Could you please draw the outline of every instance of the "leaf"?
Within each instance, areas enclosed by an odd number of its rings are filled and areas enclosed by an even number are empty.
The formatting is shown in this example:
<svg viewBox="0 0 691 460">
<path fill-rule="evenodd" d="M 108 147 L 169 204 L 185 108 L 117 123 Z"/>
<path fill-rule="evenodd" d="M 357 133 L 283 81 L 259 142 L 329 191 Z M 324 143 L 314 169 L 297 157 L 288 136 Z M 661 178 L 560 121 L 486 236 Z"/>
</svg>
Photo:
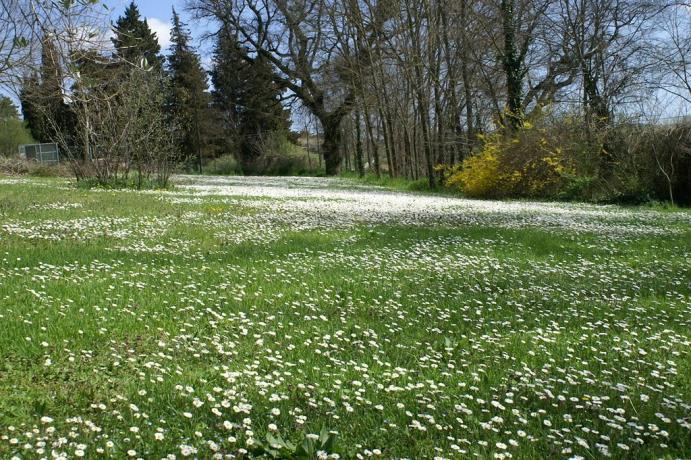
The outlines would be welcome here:
<svg viewBox="0 0 691 460">
<path fill-rule="evenodd" d="M 331 435 L 325 425 L 323 425 L 320 431 L 320 438 L 319 438 L 321 446 L 323 446 L 328 442 Z"/>
<path fill-rule="evenodd" d="M 282 438 L 279 436 L 281 435 L 275 436 L 267 431 L 266 436 L 266 440 L 270 447 L 277 448 L 287 448 L 286 444 Z"/>
</svg>

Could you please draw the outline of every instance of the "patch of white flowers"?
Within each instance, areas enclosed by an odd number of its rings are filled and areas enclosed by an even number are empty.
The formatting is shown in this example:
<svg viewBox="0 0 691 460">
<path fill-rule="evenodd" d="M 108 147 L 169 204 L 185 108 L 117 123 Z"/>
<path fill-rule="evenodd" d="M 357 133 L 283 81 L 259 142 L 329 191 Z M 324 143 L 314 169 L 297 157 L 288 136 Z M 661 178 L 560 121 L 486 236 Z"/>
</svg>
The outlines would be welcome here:
<svg viewBox="0 0 691 460">
<path fill-rule="evenodd" d="M 664 457 L 670 451 L 678 455 L 691 435 L 691 396 L 687 382 L 691 323 L 688 272 L 678 268 L 691 260 L 686 241 L 673 246 L 635 247 L 638 238 L 677 238 L 691 226 L 690 215 L 587 205 L 478 201 L 390 192 L 329 179 L 287 178 L 183 178 L 178 192 L 140 192 L 172 208 L 170 215 L 113 217 L 89 215 L 89 204 L 40 204 L 30 210 L 49 217 L 0 221 L 0 243 L 105 244 L 107 261 L 48 261 L 30 264 L 0 248 L 0 282 L 20 286 L 11 292 L 0 287 L 0 321 L 26 338 L 18 345 L 34 353 L 36 378 L 55 387 L 60 402 L 28 423 L 0 426 L 1 458 L 244 458 L 267 439 L 319 441 L 322 425 L 336 431 L 360 458 L 410 458 L 399 446 L 421 446 L 416 458 L 523 458 L 539 450 L 549 458 Z M 269 245 L 297 232 L 308 232 L 335 237 L 335 248 L 298 248 L 287 255 L 257 250 L 252 265 L 235 265 L 226 252 L 242 244 Z M 477 238 L 465 230 L 533 228 L 577 246 L 585 234 L 583 252 L 563 245 L 559 253 L 522 259 L 502 250 L 531 251 L 525 242 L 497 230 Z M 93 390 L 93 401 L 72 400 L 59 386 L 86 369 L 94 380 L 79 383 Z M 381 224 L 421 230 L 419 239 L 386 239 Z M 87 284 L 99 289 L 68 298 L 60 294 Z M 23 187 L 26 182 L 2 179 L 0 187 Z M 319 449 L 316 459 L 339 459 L 339 455 Z M 24 395 L 13 402 L 31 410 Z M 55 211 L 84 215 L 55 218 Z M 31 308 L 20 306 L 17 299 L 30 299 Z M 10 385 L 21 394 L 25 381 Z"/>
</svg>

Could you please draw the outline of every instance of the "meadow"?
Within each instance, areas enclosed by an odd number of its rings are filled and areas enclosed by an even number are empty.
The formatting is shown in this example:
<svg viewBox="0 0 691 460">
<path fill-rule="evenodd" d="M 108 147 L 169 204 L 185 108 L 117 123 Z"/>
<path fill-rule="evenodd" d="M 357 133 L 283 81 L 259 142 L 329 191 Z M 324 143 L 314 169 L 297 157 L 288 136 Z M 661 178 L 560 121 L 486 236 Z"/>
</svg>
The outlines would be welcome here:
<svg viewBox="0 0 691 460">
<path fill-rule="evenodd" d="M 84 190 L 63 179 L 0 178 L 0 458 L 191 458 L 386 459 L 691 458 L 691 215 L 690 211 L 556 203 L 478 201 L 389 190 L 343 179 L 179 177 L 170 191 Z"/>
</svg>

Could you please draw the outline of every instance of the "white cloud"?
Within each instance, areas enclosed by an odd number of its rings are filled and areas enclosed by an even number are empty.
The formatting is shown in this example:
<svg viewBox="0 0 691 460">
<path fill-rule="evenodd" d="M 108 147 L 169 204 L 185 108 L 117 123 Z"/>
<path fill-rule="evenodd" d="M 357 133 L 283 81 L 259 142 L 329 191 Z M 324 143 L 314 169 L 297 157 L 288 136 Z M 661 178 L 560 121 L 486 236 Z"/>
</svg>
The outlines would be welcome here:
<svg viewBox="0 0 691 460">
<path fill-rule="evenodd" d="M 170 38 L 170 30 L 171 26 L 168 21 L 164 21 L 154 17 L 151 17 L 147 19 L 148 24 L 152 31 L 156 33 L 158 40 L 162 50 L 163 51 L 167 50 L 171 43 Z"/>
</svg>

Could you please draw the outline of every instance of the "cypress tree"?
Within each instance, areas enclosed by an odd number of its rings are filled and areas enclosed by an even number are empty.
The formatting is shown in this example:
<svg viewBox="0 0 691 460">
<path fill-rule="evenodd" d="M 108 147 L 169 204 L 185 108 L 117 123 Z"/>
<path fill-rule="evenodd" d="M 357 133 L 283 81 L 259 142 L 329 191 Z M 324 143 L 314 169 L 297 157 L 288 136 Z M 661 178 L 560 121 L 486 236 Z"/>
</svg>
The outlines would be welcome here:
<svg viewBox="0 0 691 460">
<path fill-rule="evenodd" d="M 35 73 L 28 76 L 23 79 L 19 97 L 23 118 L 34 139 L 40 141 L 40 134 L 41 132 L 39 127 L 40 121 L 40 113 L 36 104 L 35 99 L 40 85 L 38 75 Z"/>
<path fill-rule="evenodd" d="M 123 16 L 119 17 L 113 27 L 115 35 L 111 40 L 119 57 L 127 62 L 138 65 L 143 57 L 151 67 L 158 70 L 162 68 L 162 59 L 159 54 L 161 50 L 156 34 L 151 30 L 146 20 L 142 20 L 140 13 L 136 4 L 133 0 L 125 11 Z"/>
<path fill-rule="evenodd" d="M 24 79 L 20 97 L 23 114 L 32 135 L 38 142 L 55 142 L 58 133 L 63 136 L 64 141 L 74 130 L 74 121 L 68 105 L 65 103 L 63 90 L 64 78 L 59 57 L 51 36 L 47 35 L 42 42 L 41 65 L 39 73 Z"/>
<path fill-rule="evenodd" d="M 207 81 L 207 75 L 201 65 L 200 59 L 190 44 L 191 38 L 189 32 L 173 7 L 173 27 L 171 31 L 171 54 L 168 59 L 167 69 L 169 74 L 170 92 L 168 107 L 169 113 L 176 126 L 178 147 L 183 159 L 196 155 L 199 169 L 201 169 L 202 151 L 204 125 L 203 121 L 204 113 L 208 108 Z"/>
</svg>

